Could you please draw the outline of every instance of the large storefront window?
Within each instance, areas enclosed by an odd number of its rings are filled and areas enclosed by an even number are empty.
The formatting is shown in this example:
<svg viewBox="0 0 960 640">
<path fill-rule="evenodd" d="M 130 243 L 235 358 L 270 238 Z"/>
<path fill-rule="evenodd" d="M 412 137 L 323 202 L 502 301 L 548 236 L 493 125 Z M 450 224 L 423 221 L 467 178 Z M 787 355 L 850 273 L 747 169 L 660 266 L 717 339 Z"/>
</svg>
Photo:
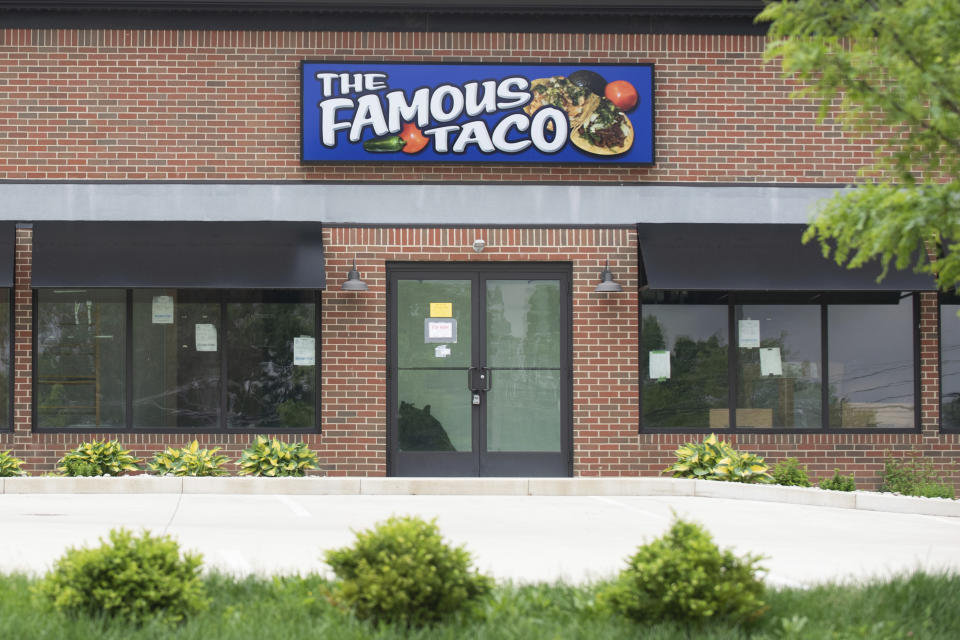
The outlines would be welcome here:
<svg viewBox="0 0 960 640">
<path fill-rule="evenodd" d="M 911 429 L 916 427 L 915 316 L 915 297 L 910 294 L 767 294 L 649 291 L 643 293 L 642 320 L 643 379 L 642 390 L 642 428 L 731 429 L 750 430 L 867 429 Z"/>
<path fill-rule="evenodd" d="M 310 291 L 232 291 L 157 289 L 75 289 L 37 291 L 37 428 L 231 430 L 305 428 L 317 428 L 317 293 Z"/>
<path fill-rule="evenodd" d="M 941 429 L 951 431 L 960 431 L 960 315 L 960 296 L 941 294 L 940 315 L 940 360 L 941 382 Z"/>
<path fill-rule="evenodd" d="M 11 393 L 12 389 L 11 378 L 12 367 L 11 362 L 11 305 L 9 289 L 2 289 L 0 293 L 0 430 L 12 429 L 11 416 Z"/>
</svg>

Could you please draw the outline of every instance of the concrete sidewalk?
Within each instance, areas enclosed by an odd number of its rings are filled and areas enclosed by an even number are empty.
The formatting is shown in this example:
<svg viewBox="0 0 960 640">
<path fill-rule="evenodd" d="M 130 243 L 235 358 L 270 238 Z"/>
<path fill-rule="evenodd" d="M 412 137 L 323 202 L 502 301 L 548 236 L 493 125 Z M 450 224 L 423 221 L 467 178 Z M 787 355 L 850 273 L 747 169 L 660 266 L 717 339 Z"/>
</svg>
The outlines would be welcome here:
<svg viewBox="0 0 960 640">
<path fill-rule="evenodd" d="M 766 556 L 770 584 L 805 585 L 827 580 L 864 578 L 917 569 L 960 571 L 960 518 L 692 496 L 555 496 L 375 495 L 78 494 L 8 494 L 0 495 L 0 571 L 44 572 L 67 547 L 94 544 L 112 528 L 121 526 L 174 535 L 184 547 L 203 552 L 207 566 L 238 574 L 283 574 L 326 570 L 320 556 L 324 549 L 350 544 L 353 530 L 365 528 L 394 514 L 436 518 L 445 537 L 472 550 L 478 568 L 502 580 L 581 582 L 613 575 L 638 545 L 664 532 L 674 514 L 704 524 L 721 546 Z"/>
</svg>

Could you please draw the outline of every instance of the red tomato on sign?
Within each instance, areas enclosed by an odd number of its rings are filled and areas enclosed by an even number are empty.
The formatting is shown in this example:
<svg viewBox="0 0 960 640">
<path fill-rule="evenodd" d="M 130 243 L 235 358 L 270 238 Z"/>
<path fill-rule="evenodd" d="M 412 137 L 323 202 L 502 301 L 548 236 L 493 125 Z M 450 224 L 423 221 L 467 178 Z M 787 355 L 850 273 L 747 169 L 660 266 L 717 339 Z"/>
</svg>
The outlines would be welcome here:
<svg viewBox="0 0 960 640">
<path fill-rule="evenodd" d="M 636 106 L 638 101 L 638 95 L 636 89 L 628 81 L 618 80 L 607 84 L 605 90 L 605 96 L 616 106 L 623 111 L 628 111 Z"/>
<path fill-rule="evenodd" d="M 413 122 L 404 124 L 399 137 L 406 142 L 402 149 L 404 153 L 414 154 L 422 150 L 429 143 L 429 139 L 423 135 L 421 131 Z"/>
</svg>

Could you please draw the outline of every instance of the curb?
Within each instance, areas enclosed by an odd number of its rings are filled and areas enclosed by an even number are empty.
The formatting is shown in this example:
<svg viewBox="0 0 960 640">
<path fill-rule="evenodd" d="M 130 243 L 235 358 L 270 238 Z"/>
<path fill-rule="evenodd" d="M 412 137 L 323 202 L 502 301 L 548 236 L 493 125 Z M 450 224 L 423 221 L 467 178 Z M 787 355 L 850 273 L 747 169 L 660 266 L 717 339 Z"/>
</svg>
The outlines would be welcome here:
<svg viewBox="0 0 960 640">
<path fill-rule="evenodd" d="M 743 500 L 960 518 L 960 501 L 937 498 L 921 498 L 861 491 L 843 492 L 811 488 L 745 484 L 670 478 L 422 478 L 346 477 L 266 478 L 240 477 L 205 478 L 191 477 L 163 477 L 141 475 L 117 477 L 26 477 L 0 478 L 0 494 L 133 494 L 156 493 L 179 494 L 286 495 L 477 495 L 500 496 L 677 496 Z"/>
</svg>

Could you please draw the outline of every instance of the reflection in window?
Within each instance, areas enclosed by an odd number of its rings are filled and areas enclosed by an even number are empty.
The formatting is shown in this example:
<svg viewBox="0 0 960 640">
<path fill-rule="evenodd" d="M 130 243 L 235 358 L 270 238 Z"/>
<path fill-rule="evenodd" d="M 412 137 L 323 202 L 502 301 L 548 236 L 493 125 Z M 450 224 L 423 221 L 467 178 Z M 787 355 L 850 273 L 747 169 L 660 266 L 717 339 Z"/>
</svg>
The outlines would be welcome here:
<svg viewBox="0 0 960 640">
<path fill-rule="evenodd" d="M 10 422 L 10 381 L 11 363 L 10 359 L 11 337 L 10 290 L 6 289 L 0 297 L 0 429 L 8 429 L 12 426 Z"/>
<path fill-rule="evenodd" d="M 960 302 L 951 296 L 948 303 L 942 304 L 940 308 L 941 341 L 941 359 L 940 357 L 942 394 L 941 405 L 941 429 L 960 430 L 960 318 L 958 314 L 960 310 Z"/>
<path fill-rule="evenodd" d="M 316 366 L 299 364 L 294 361 L 295 340 L 313 339 L 316 319 L 316 309 L 309 294 L 264 292 L 249 296 L 249 301 L 227 303 L 224 348 L 227 366 L 228 428 L 280 427 L 310 427 L 316 425 Z"/>
<path fill-rule="evenodd" d="M 746 429 L 844 429 L 910 429 L 916 427 L 916 395 L 914 319 L 915 294 L 895 292 L 828 294 L 805 293 L 712 293 L 669 291 L 645 291 L 641 310 L 644 377 L 641 389 L 642 423 L 643 428 L 728 428 L 732 417 L 735 428 Z M 960 427 L 960 357 L 951 363 L 948 349 L 960 349 L 960 321 L 955 338 L 944 338 L 944 415 L 956 408 L 950 419 Z M 731 417 L 727 390 L 734 385 L 737 406 Z M 951 367 L 956 368 L 955 380 L 948 382 Z M 728 350 L 728 340 L 737 346 Z"/>
<path fill-rule="evenodd" d="M 795 304 L 775 305 L 736 305 L 738 355 L 737 406 L 736 425 L 743 428 L 820 428 L 822 424 L 821 363 L 820 306 Z"/>
<path fill-rule="evenodd" d="M 220 386 L 220 356 L 215 344 L 204 340 L 204 332 L 215 337 L 220 328 L 220 305 L 216 292 L 198 292 L 187 290 L 133 290 L 133 400 L 134 426 L 142 427 L 215 428 L 219 426 Z"/>
<path fill-rule="evenodd" d="M 643 366 L 643 426 L 650 428 L 679 427 L 721 428 L 728 425 L 728 308 L 725 296 L 688 294 L 684 292 L 655 292 L 644 294 L 642 332 Z"/>
<path fill-rule="evenodd" d="M 834 304 L 828 305 L 828 354 L 830 405 L 830 426 L 834 428 L 912 428 L 915 423 L 913 332 L 913 297 L 909 296 L 902 298 L 895 294 L 890 304 L 866 304 L 854 305 Z"/>
<path fill-rule="evenodd" d="M 316 301 L 315 292 L 212 291 L 167 289 L 79 290 L 39 290 L 37 310 L 37 425 L 41 428 L 85 427 L 214 429 L 221 428 L 300 428 L 317 426 Z M 126 384 L 126 358 L 131 362 L 129 391 Z M 128 346 L 125 338 L 128 325 L 133 339 Z M 133 408 L 130 417 L 124 412 L 128 400 Z"/>
<path fill-rule="evenodd" d="M 42 427 L 122 427 L 125 423 L 124 383 L 125 379 L 125 292 L 121 290 L 39 290 L 37 296 L 37 426 Z"/>
</svg>

